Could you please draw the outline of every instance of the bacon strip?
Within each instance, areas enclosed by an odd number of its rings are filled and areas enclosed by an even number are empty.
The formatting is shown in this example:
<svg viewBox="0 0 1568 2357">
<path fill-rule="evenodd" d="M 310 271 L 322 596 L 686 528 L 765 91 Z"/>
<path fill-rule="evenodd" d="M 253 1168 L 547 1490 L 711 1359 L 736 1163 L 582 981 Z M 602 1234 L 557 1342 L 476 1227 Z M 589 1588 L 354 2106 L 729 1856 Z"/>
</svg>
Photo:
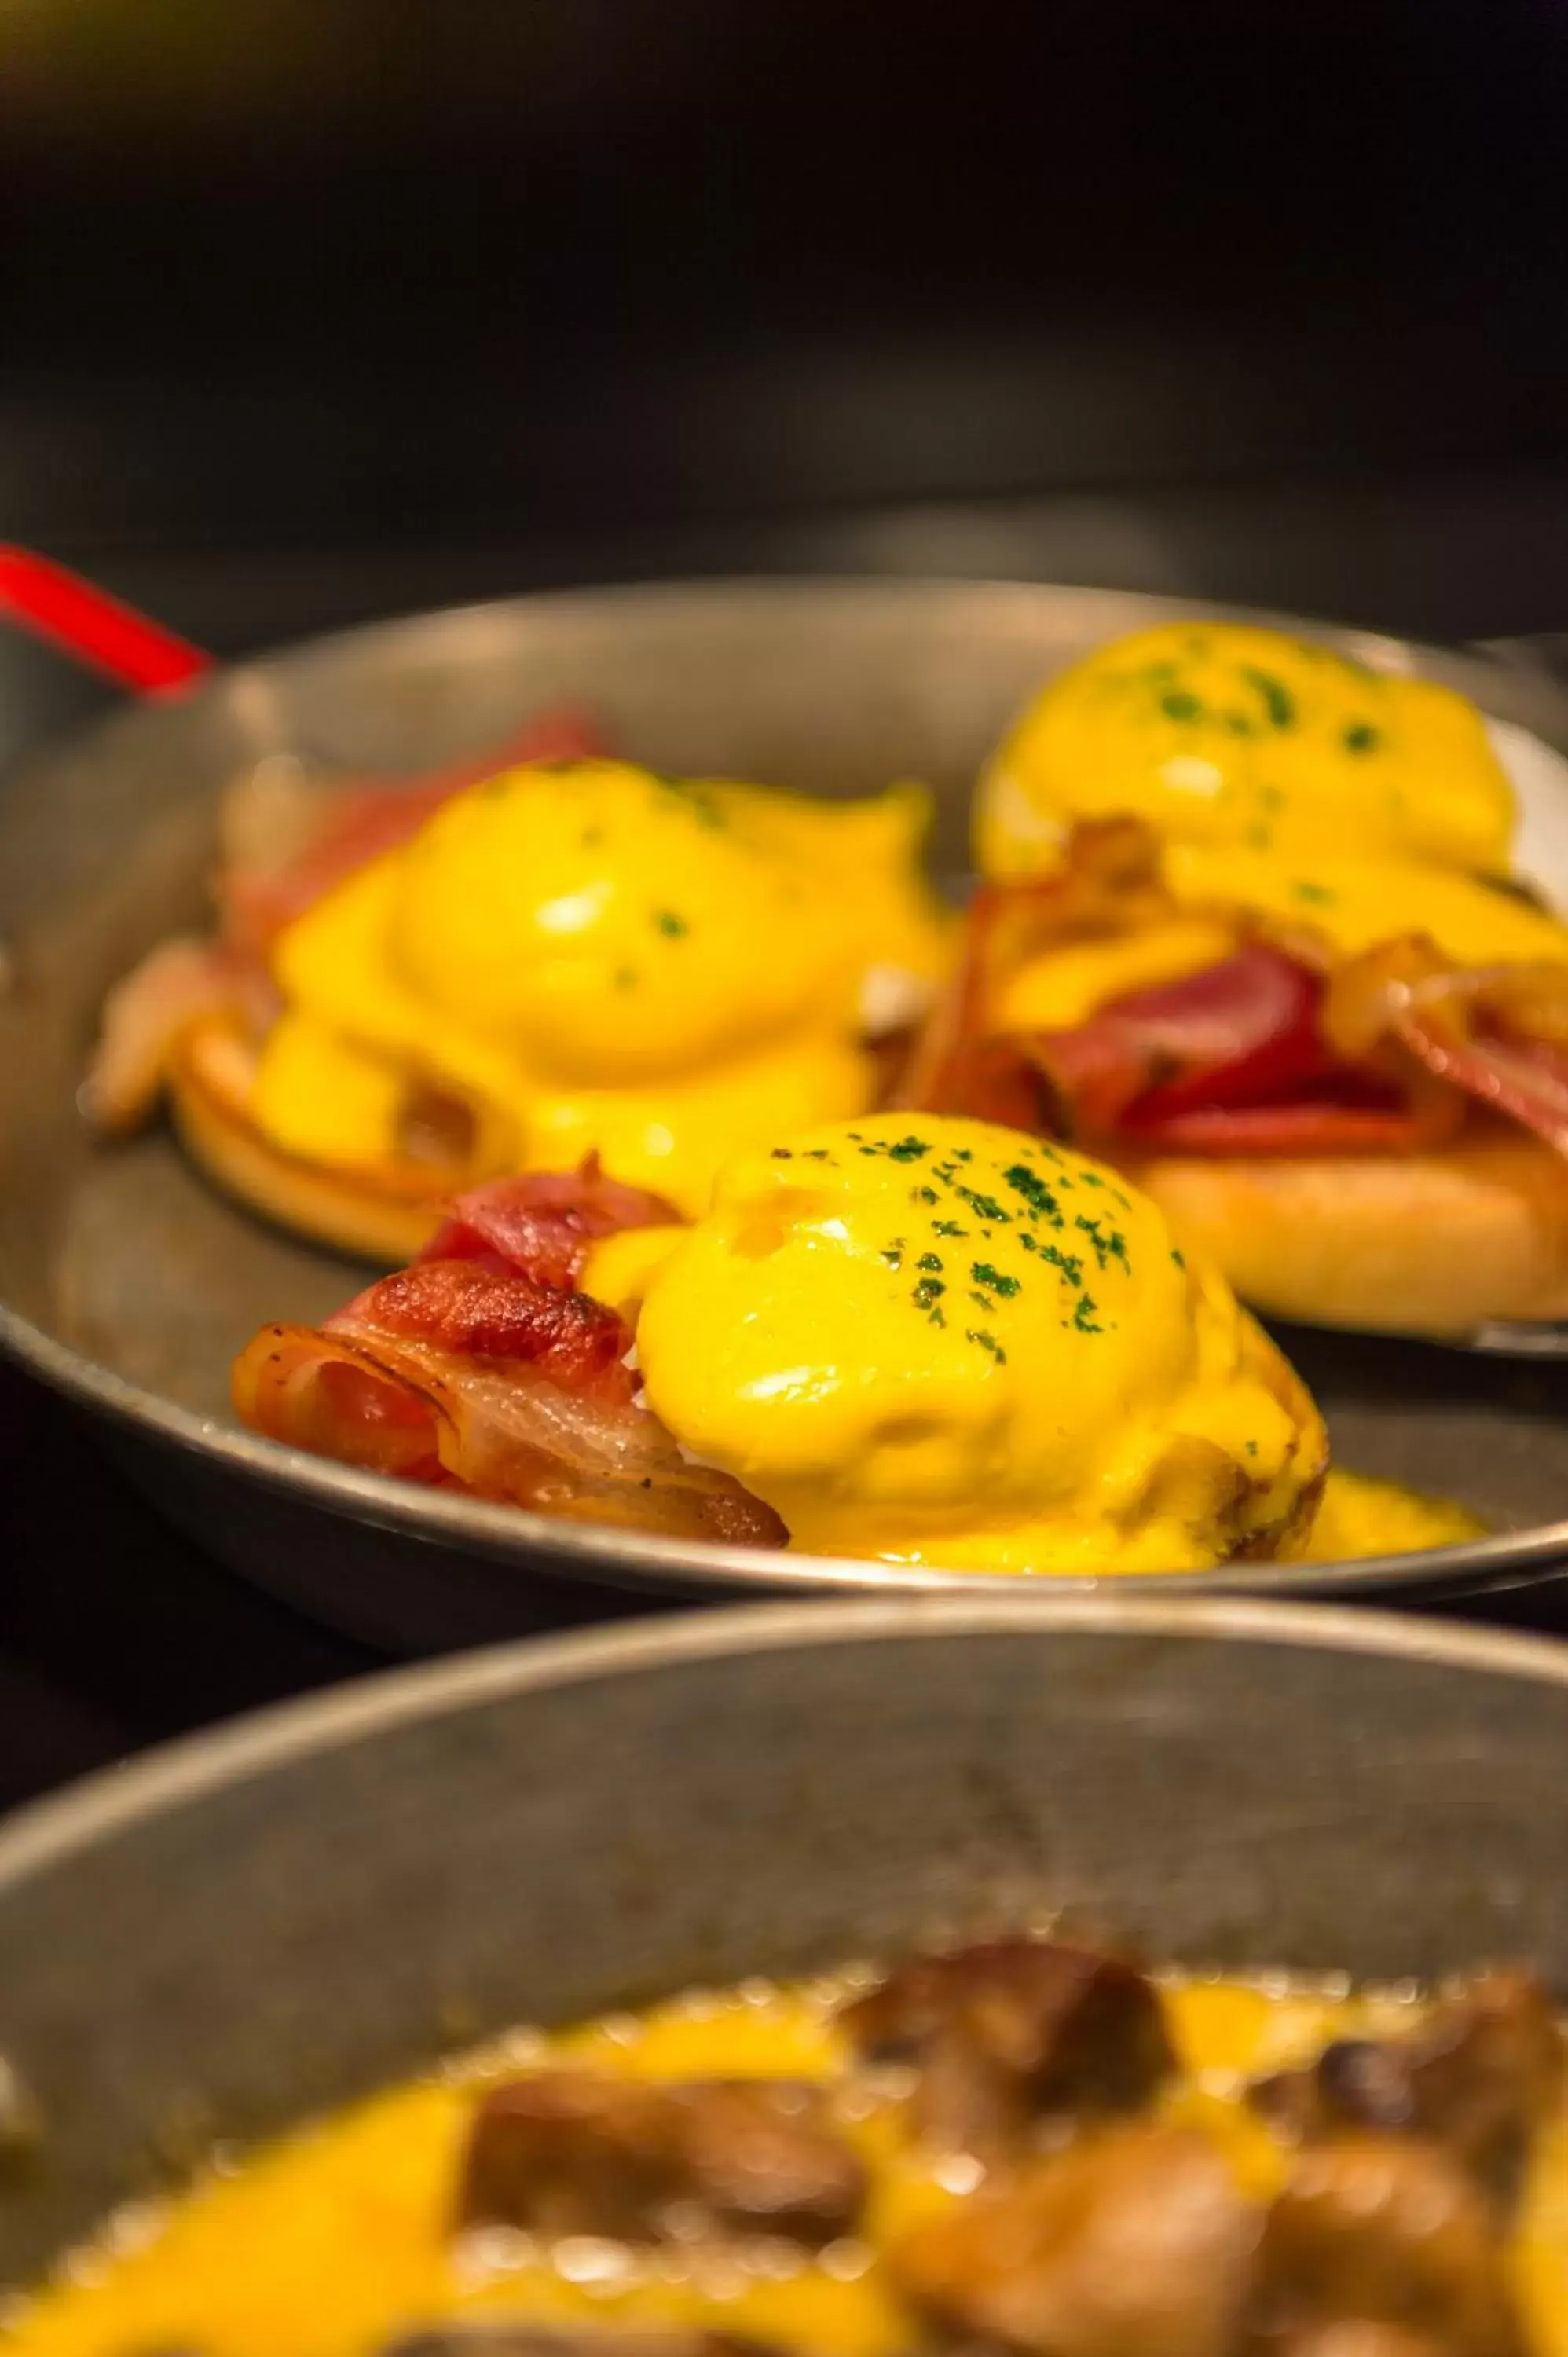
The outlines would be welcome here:
<svg viewBox="0 0 1568 2357">
<path fill-rule="evenodd" d="M 1434 1076 L 1528 1128 L 1560 1154 L 1568 1155 L 1568 970 L 1538 966 L 1468 971 L 1451 969 L 1431 941 L 1412 935 L 1384 945 L 1332 977 L 1324 1014 L 1326 1034 L 1352 1052 L 1365 1049 L 1382 1034 L 1392 1035 Z"/>
<path fill-rule="evenodd" d="M 162 943 L 108 993 L 81 1092 L 81 1110 L 95 1127 L 107 1134 L 127 1134 L 150 1116 L 165 1084 L 178 1040 L 197 1023 L 220 1014 L 235 1014 L 264 1023 L 271 1009 L 270 985 L 263 973 L 217 944 L 182 936 Z"/>
<path fill-rule="evenodd" d="M 1022 1044 L 1050 1079 L 1076 1135 L 1209 1154 L 1284 1154 L 1409 1149 L 1449 1133 L 1460 1109 L 1451 1092 L 1423 1085 L 1420 1072 L 1395 1074 L 1337 1056 L 1320 1032 L 1323 979 L 1282 950 L 1254 940 L 1223 961 L 1179 981 L 1123 995 L 1072 1030 L 1033 1034 Z"/>
<path fill-rule="evenodd" d="M 1090 1143 L 1219 1155 L 1412 1151 L 1445 1141 L 1462 1123 L 1467 1100 L 1506 1115 L 1568 1155 L 1568 964 L 1455 970 L 1426 939 L 1412 936 L 1341 964 L 1311 932 L 1281 933 L 1234 909 L 1240 947 L 1200 974 L 1114 998 L 1074 1028 L 1026 1034 L 990 1031 L 989 1011 L 1021 964 L 1070 941 L 1119 938 L 1171 917 L 1178 906 L 1160 879 L 1157 840 L 1138 821 L 1101 822 L 1074 830 L 1061 872 L 1046 879 L 984 887 L 972 908 L 958 977 L 930 1018 L 892 1096 L 910 1108 L 972 1113 L 1028 1130 L 1063 1130 Z"/>
<path fill-rule="evenodd" d="M 255 955 L 264 952 L 280 931 L 359 867 L 411 837 L 446 800 L 495 774 L 530 763 L 592 758 L 608 749 L 592 717 L 566 705 L 537 716 L 522 730 L 482 757 L 451 766 L 418 780 L 323 787 L 304 775 L 293 786 L 281 786 L 263 765 L 231 789 L 221 817 L 226 856 L 214 886 L 225 942 Z"/>
<path fill-rule="evenodd" d="M 490 1182 L 459 1197 L 419 1257 L 424 1262 L 458 1260 L 522 1274 L 547 1286 L 569 1287 L 575 1284 L 593 1242 L 623 1230 L 680 1222 L 680 1211 L 658 1194 L 618 1183 L 602 1171 L 597 1155 L 590 1153 L 577 1171 L 532 1173 Z"/>
<path fill-rule="evenodd" d="M 961 1114 L 1027 1131 L 1051 1128 L 1051 1107 L 1036 1065 L 1021 1040 L 988 1031 L 988 1014 L 1005 978 L 1032 959 L 1069 942 L 1118 937 L 1174 915 L 1177 905 L 1161 879 L 1159 840 L 1144 821 L 1127 817 L 1082 823 L 1073 830 L 1060 872 L 1047 877 L 980 887 L 967 914 L 963 942 L 954 974 L 916 1037 L 905 1067 L 887 1092 L 890 1104 L 921 1110 Z"/>
<path fill-rule="evenodd" d="M 318 1330 L 282 1325 L 263 1328 L 234 1363 L 233 1403 L 245 1423 L 284 1443 L 396 1477 L 441 1484 L 571 1519 L 589 1519 L 676 1536 L 762 1545 L 784 1544 L 788 1533 L 774 1512 L 723 1471 L 688 1462 L 670 1432 L 643 1405 L 629 1365 L 631 1334 L 616 1312 L 559 1281 L 506 1265 L 486 1236 L 487 1196 L 500 1196 L 494 1231 L 530 1253 L 536 1243 L 499 1189 L 484 1189 L 454 1208 L 453 1226 L 479 1247 L 472 1256 L 424 1260 L 370 1286 Z M 598 1233 L 668 1214 L 669 1207 L 589 1169 L 548 1182 L 565 1207 L 599 1220 Z M 585 1232 L 544 1228 L 539 1266 L 561 1267 L 562 1233 L 585 1248 Z"/>
</svg>

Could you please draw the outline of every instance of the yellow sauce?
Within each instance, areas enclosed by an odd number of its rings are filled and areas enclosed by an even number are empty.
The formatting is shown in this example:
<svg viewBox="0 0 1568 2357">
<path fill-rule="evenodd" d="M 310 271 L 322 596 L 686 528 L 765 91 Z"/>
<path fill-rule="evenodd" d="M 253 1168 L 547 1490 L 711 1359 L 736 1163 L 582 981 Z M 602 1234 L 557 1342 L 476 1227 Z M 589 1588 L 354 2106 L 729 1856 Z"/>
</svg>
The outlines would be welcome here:
<svg viewBox="0 0 1568 2357">
<path fill-rule="evenodd" d="M 521 1168 L 568 1168 L 596 1151 L 614 1177 L 666 1193 L 686 1211 L 700 1210 L 724 1155 L 776 1126 L 853 1114 L 872 1101 L 877 1078 L 865 1039 L 917 1009 L 946 963 L 949 930 L 919 872 L 929 802 L 917 788 L 897 788 L 871 801 L 832 803 L 723 780 L 671 780 L 627 764 L 597 761 L 509 771 L 452 799 L 411 840 L 359 868 L 287 927 L 274 950 L 274 977 L 285 1009 L 262 1050 L 251 1112 L 273 1145 L 306 1158 L 359 1168 L 399 1159 L 399 1117 L 413 1085 L 431 1087 L 470 1110 L 476 1127 L 475 1176 Z"/>
<path fill-rule="evenodd" d="M 767 2270 L 678 2248 L 632 2252 L 579 2236 L 542 2256 L 493 2232 L 455 2241 L 448 2229 L 465 2126 L 482 2092 L 499 2079 L 567 2060 L 647 2080 L 753 2075 L 833 2080 L 850 2060 L 832 2017 L 849 1989 L 843 1980 L 787 1988 L 756 1982 L 717 1995 L 693 1994 L 638 2017 L 618 2017 L 548 2040 L 526 2032 L 427 2079 L 395 2089 L 214 2175 L 161 2213 L 127 2212 L 59 2268 L 57 2279 L 20 2309 L 0 2342 L 21 2357 L 124 2357 L 179 2345 L 210 2357 L 371 2357 L 400 2332 L 444 2320 L 510 2315 L 612 2324 L 699 2323 L 845 2357 L 890 2357 L 910 2344 L 911 2326 L 876 2255 L 877 2247 L 955 2198 L 936 2162 L 904 2138 L 895 2110 L 846 2101 L 839 2123 L 873 2173 L 863 2241 L 831 2244 L 820 2255 L 770 2247 Z M 1417 2015 L 1408 1994 L 1346 1996 L 1297 1986 L 1172 1978 L 1162 1988 L 1183 2073 L 1161 2100 L 1164 2109 L 1217 2137 L 1242 2187 L 1265 2200 L 1283 2178 L 1283 2152 L 1240 2096 L 1249 2078 L 1310 2060 L 1330 2037 L 1407 2032 Z M 1539 2139 L 1510 2252 L 1530 2348 L 1548 2357 L 1568 2353 L 1568 2118 L 1555 2120 Z"/>
<path fill-rule="evenodd" d="M 1133 813 L 1149 819 L 1167 840 L 1289 854 L 1348 847 L 1466 871 L 1507 873 L 1514 823 L 1513 793 L 1475 706 L 1436 684 L 1375 672 L 1325 645 L 1252 627 L 1197 620 L 1161 626 L 1104 645 L 1049 683 L 1015 723 L 983 775 L 974 811 L 979 866 L 989 875 L 1026 873 L 1048 865 L 1072 818 Z"/>
</svg>

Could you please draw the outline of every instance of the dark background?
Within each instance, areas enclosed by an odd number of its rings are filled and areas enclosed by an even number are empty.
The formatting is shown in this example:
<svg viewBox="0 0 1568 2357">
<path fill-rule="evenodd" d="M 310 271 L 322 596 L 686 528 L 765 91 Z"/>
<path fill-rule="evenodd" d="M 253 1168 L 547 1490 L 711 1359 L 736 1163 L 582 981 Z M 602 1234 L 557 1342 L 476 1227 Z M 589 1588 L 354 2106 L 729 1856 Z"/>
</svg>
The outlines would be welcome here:
<svg viewBox="0 0 1568 2357">
<path fill-rule="evenodd" d="M 5 529 L 155 591 L 199 634 L 208 578 L 230 587 L 211 628 L 247 638 L 512 582 L 758 562 L 1047 572 L 1334 607 L 1369 621 L 1458 634 L 1536 627 L 1568 616 L 1563 126 L 1568 115 L 1568 14 L 1561 0 L 0 0 L 0 514 Z"/>
<path fill-rule="evenodd" d="M 1568 629 L 1568 331 L 1564 328 L 1568 0 L 0 0 L 0 533 L 79 564 L 223 654 L 378 613 L 562 581 L 748 567 L 1026 574 L 1299 607 L 1399 630 L 1457 638 Z M 134 1500 L 65 1412 L 0 1366 L 0 1805 L 177 1729 L 369 1664 L 367 1657 L 231 1584 Z M 0 640 L 0 761 L 104 700 L 48 657 Z"/>
</svg>

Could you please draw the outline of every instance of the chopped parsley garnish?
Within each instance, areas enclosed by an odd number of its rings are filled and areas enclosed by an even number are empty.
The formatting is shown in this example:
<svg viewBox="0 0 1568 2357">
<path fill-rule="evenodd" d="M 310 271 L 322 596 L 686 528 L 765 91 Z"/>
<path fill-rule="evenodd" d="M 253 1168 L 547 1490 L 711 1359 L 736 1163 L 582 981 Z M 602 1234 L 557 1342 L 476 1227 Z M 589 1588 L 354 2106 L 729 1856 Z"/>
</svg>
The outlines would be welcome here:
<svg viewBox="0 0 1568 2357">
<path fill-rule="evenodd" d="M 1192 721 L 1199 717 L 1202 708 L 1198 698 L 1187 690 L 1169 690 L 1160 697 L 1160 708 L 1168 718 L 1179 722 Z"/>
<path fill-rule="evenodd" d="M 895 1273 L 901 1269 L 903 1261 L 902 1250 L 897 1246 L 891 1246 L 881 1250 L 880 1256 Z"/>
<path fill-rule="evenodd" d="M 1078 1255 L 1065 1253 L 1054 1244 L 1041 1246 L 1041 1257 L 1056 1267 L 1068 1284 L 1074 1286 L 1082 1286 L 1082 1262 Z"/>
<path fill-rule="evenodd" d="M 1347 726 L 1343 732 L 1342 740 L 1345 749 L 1349 752 L 1359 754 L 1376 750 L 1381 741 L 1381 732 L 1370 723 L 1357 722 Z"/>
<path fill-rule="evenodd" d="M 1178 1248 L 1171 1248 L 1170 1258 L 1173 1264 L 1179 1269 L 1185 1270 L 1187 1265 L 1185 1256 Z"/>
<path fill-rule="evenodd" d="M 961 1184 L 953 1189 L 983 1222 L 988 1221 L 1000 1224 L 1010 1224 L 1013 1217 L 994 1198 L 978 1192 Z"/>
<path fill-rule="evenodd" d="M 910 1190 L 910 1201 L 919 1204 L 935 1205 L 940 1199 L 936 1189 L 929 1186 L 922 1186 Z"/>
<path fill-rule="evenodd" d="M 1128 1268 L 1126 1243 L 1122 1232 L 1113 1230 L 1107 1233 L 1101 1233 L 1101 1220 L 1079 1215 L 1075 1220 L 1075 1226 L 1088 1236 L 1095 1254 L 1097 1265 L 1102 1272 L 1112 1261 L 1119 1262 L 1123 1268 Z"/>
<path fill-rule="evenodd" d="M 911 1135 L 886 1148 L 890 1159 L 900 1162 L 908 1162 L 919 1159 L 930 1151 L 929 1143 Z"/>
<path fill-rule="evenodd" d="M 1332 904 L 1337 897 L 1333 890 L 1319 884 L 1306 880 L 1297 880 L 1292 885 L 1293 898 L 1307 903 L 1324 905 Z"/>
<path fill-rule="evenodd" d="M 923 1271 L 939 1273 L 942 1270 L 943 1263 L 935 1253 L 929 1251 L 920 1255 L 916 1264 L 917 1267 Z"/>
<path fill-rule="evenodd" d="M 993 1336 L 985 1329 L 966 1329 L 966 1339 L 987 1351 L 999 1364 L 1006 1364 L 1006 1353 L 996 1341 Z"/>
<path fill-rule="evenodd" d="M 1024 1200 L 1035 1217 L 1043 1218 L 1056 1228 L 1065 1222 L 1056 1195 L 1051 1187 L 1027 1163 L 1020 1162 L 1008 1167 L 1003 1173 L 1004 1179 Z M 1086 1179 L 1092 1174 L 1084 1173 Z"/>
<path fill-rule="evenodd" d="M 653 920 L 658 931 L 666 937 L 671 939 L 683 939 L 690 931 L 689 921 L 672 910 L 662 909 L 655 912 Z"/>
<path fill-rule="evenodd" d="M 1021 1289 L 1019 1280 L 997 1270 L 989 1263 L 976 1263 L 972 1265 L 971 1275 L 975 1283 L 985 1286 L 993 1293 L 1005 1298 L 1015 1297 Z"/>
<path fill-rule="evenodd" d="M 793 1150 L 785 1148 L 776 1148 L 771 1150 L 770 1158 L 785 1159 L 793 1158 Z"/>
<path fill-rule="evenodd" d="M 1288 688 L 1274 674 L 1251 666 L 1241 666 L 1241 673 L 1256 690 L 1263 703 L 1271 725 L 1277 730 L 1287 730 L 1294 726 L 1296 716 L 1294 701 Z"/>
<path fill-rule="evenodd" d="M 940 1279 L 928 1276 L 921 1279 L 914 1287 L 912 1297 L 918 1308 L 930 1309 L 946 1290 L 945 1284 Z"/>
<path fill-rule="evenodd" d="M 943 1220 L 931 1222 L 933 1232 L 940 1236 L 950 1238 L 961 1238 L 966 1232 L 956 1222 Z"/>
<path fill-rule="evenodd" d="M 1105 1330 L 1094 1318 L 1098 1304 L 1085 1292 L 1079 1298 L 1075 1307 L 1072 1323 L 1077 1331 L 1086 1334 L 1097 1334 Z"/>
</svg>

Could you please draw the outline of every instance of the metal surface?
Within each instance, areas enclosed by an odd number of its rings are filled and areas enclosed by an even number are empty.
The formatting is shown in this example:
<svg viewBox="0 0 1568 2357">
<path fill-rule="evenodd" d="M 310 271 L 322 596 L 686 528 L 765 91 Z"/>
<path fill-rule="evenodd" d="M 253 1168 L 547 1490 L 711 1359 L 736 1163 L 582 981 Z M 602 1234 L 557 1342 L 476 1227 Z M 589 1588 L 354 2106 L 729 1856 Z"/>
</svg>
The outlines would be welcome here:
<svg viewBox="0 0 1568 2357">
<path fill-rule="evenodd" d="M 1493 1958 L 1532 1959 L 1568 1994 L 1568 1650 L 1371 1615 L 1240 1605 L 1171 1607 L 1144 1594 L 1133 1603 L 995 1600 L 762 1609 L 558 1640 L 376 1680 L 237 1726 L 48 1802 L 0 1833 L 0 2043 L 48 2126 L 38 2167 L 0 2191 L 0 2280 L 25 2277 L 117 2200 L 200 2158 L 212 2139 L 263 2134 L 518 2020 L 552 2022 L 748 1973 L 786 1974 L 1030 1919 L 1048 1908 L 1187 1964 L 1429 1975 Z"/>
<path fill-rule="evenodd" d="M 356 632 L 231 671 L 181 704 L 121 717 L 25 770 L 0 796 L 0 931 L 9 984 L 0 996 L 0 1343 L 101 1417 L 135 1478 L 235 1567 L 371 1641 L 410 1651 L 477 1642 L 596 1607 L 585 1581 L 657 1596 L 834 1588 L 1013 1590 L 1014 1582 L 634 1538 L 395 1484 L 274 1448 L 232 1427 L 226 1411 L 230 1356 L 264 1318 L 317 1318 L 355 1280 L 347 1265 L 265 1229 L 209 1190 L 161 1133 L 118 1150 L 94 1150 L 76 1114 L 75 1087 L 103 990 L 145 947 L 200 917 L 219 797 L 229 777 L 263 753 L 302 743 L 350 767 L 410 768 L 483 748 L 547 699 L 590 702 L 632 754 L 668 770 L 751 775 L 833 795 L 872 791 L 897 775 L 924 776 L 939 795 L 938 866 L 962 866 L 968 791 L 979 762 L 1018 703 L 1054 668 L 1110 636 L 1159 619 L 1219 609 L 1112 592 L 1002 585 L 842 582 L 680 586 L 524 599 Z M 1165 1591 L 1455 1595 L 1538 1577 L 1568 1559 L 1568 1367 L 1512 1365 L 1377 1340 L 1293 1334 L 1290 1344 L 1326 1403 L 1343 1462 L 1462 1496 L 1501 1533 L 1482 1544 L 1348 1566 L 1249 1566 L 1173 1580 Z M 1507 721 L 1568 752 L 1568 698 L 1549 680 L 1361 633 L 1326 632 L 1367 661 L 1443 678 Z"/>
</svg>

